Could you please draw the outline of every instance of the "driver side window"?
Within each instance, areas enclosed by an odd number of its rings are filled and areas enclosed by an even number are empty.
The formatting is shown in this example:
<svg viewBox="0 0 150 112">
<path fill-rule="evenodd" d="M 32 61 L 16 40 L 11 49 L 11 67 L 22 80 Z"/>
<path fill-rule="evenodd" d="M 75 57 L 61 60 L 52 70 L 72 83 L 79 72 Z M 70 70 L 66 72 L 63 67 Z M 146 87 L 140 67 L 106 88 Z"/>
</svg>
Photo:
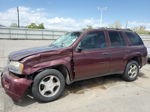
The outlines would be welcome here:
<svg viewBox="0 0 150 112">
<path fill-rule="evenodd" d="M 102 32 L 95 32 L 89 33 L 89 34 L 85 36 L 83 40 L 81 40 L 80 47 L 80 48 L 84 50 L 93 49 L 105 48 L 106 46 L 105 38 L 104 33 L 105 32 L 100 31 Z"/>
</svg>

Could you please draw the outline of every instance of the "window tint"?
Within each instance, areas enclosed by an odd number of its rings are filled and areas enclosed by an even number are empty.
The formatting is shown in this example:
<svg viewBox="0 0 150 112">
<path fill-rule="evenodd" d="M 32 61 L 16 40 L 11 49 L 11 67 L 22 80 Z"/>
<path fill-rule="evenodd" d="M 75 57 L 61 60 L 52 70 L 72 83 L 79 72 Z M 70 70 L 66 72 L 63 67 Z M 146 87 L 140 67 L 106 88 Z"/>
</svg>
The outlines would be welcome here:
<svg viewBox="0 0 150 112">
<path fill-rule="evenodd" d="M 109 31 L 108 34 L 109 32 L 109 36 L 111 44 L 112 47 L 125 46 L 126 44 L 124 39 L 120 33 L 115 31 Z"/>
<path fill-rule="evenodd" d="M 143 41 L 141 39 L 136 33 L 132 32 L 126 32 L 127 35 L 129 39 L 133 46 L 134 45 L 143 45 Z"/>
<path fill-rule="evenodd" d="M 105 36 L 104 37 L 104 32 L 94 32 L 90 33 L 85 37 L 84 38 L 81 42 L 80 45 L 81 48 L 84 49 L 90 49 L 105 48 L 106 47 Z"/>
</svg>

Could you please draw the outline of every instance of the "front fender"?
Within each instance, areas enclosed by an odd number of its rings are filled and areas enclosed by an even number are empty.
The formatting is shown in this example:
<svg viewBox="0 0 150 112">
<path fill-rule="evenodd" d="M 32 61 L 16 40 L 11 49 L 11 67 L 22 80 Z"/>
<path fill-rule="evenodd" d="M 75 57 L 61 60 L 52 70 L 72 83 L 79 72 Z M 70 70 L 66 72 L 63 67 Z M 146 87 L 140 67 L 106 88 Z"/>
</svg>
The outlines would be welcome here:
<svg viewBox="0 0 150 112">
<path fill-rule="evenodd" d="M 65 66 L 70 74 L 72 73 L 71 62 L 71 57 L 65 57 L 63 58 L 54 60 L 42 62 L 31 66 L 31 65 L 26 66 L 24 72 L 22 73 L 28 75 L 33 74 L 38 71 L 42 69 L 47 68 L 54 66 L 62 65 Z"/>
</svg>

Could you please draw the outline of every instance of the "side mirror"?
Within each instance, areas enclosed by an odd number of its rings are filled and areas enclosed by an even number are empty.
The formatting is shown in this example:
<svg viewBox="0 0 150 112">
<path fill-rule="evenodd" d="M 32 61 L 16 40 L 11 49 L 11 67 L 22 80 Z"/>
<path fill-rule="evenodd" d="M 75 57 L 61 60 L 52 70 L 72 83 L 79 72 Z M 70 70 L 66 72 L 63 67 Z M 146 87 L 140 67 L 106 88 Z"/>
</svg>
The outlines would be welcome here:
<svg viewBox="0 0 150 112">
<path fill-rule="evenodd" d="M 79 45 L 76 50 L 77 52 L 81 52 L 82 50 L 82 49 Z"/>
</svg>

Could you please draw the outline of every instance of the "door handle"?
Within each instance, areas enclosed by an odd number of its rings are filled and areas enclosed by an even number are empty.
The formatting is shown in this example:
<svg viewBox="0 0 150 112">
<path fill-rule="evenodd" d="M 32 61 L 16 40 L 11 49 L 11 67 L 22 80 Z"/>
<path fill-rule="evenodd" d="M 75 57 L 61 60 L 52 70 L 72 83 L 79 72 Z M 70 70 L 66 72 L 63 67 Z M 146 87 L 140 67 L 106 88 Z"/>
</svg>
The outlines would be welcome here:
<svg viewBox="0 0 150 112">
<path fill-rule="evenodd" d="M 109 53 L 108 52 L 104 52 L 104 53 L 101 54 L 103 55 L 108 55 Z"/>
</svg>

